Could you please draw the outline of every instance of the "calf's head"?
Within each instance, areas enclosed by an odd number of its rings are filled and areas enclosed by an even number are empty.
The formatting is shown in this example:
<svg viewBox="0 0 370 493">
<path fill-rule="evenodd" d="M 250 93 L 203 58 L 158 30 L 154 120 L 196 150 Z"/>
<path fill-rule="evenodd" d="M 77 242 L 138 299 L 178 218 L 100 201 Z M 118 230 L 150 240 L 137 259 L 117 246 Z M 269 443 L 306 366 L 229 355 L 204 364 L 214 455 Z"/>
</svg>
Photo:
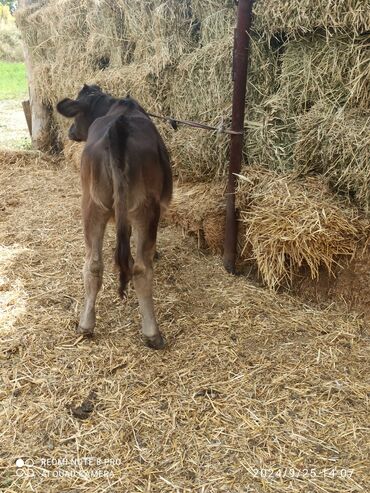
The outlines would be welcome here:
<svg viewBox="0 0 370 493">
<path fill-rule="evenodd" d="M 79 142 L 87 140 L 88 132 L 90 126 L 95 119 L 106 114 L 109 108 L 109 96 L 105 95 L 98 86 L 85 84 L 79 93 L 76 99 L 65 98 L 57 104 L 56 108 L 59 113 L 68 118 L 74 118 L 74 122 L 71 126 L 68 133 L 69 139 Z"/>
</svg>

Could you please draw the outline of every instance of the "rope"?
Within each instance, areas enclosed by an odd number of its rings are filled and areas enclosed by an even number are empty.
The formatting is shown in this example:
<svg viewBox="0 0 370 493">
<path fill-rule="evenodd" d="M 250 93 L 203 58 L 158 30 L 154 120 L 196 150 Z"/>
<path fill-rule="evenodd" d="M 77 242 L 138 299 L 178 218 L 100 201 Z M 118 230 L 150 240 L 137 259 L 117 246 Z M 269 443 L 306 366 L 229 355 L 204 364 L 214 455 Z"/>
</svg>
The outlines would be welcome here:
<svg viewBox="0 0 370 493">
<path fill-rule="evenodd" d="M 233 135 L 243 135 L 243 131 L 236 131 L 224 128 L 222 121 L 218 127 L 215 127 L 200 123 L 196 122 L 176 119 L 170 117 L 166 117 L 158 115 L 151 113 L 147 113 L 149 116 L 160 119 L 167 122 L 171 125 L 174 130 L 178 130 L 178 124 L 184 125 L 192 127 L 215 131 L 219 133 L 223 133 Z"/>
</svg>

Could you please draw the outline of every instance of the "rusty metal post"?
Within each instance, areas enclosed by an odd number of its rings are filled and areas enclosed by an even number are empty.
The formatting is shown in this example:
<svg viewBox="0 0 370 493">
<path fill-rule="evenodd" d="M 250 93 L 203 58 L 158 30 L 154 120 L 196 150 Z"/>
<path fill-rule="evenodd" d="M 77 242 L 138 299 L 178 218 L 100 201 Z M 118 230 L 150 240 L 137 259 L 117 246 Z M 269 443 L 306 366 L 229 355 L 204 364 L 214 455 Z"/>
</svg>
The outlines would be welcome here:
<svg viewBox="0 0 370 493">
<path fill-rule="evenodd" d="M 241 168 L 243 140 L 244 117 L 248 59 L 249 39 L 252 15 L 252 10 L 253 0 L 239 0 L 238 4 L 237 19 L 237 25 L 235 29 L 234 42 L 233 65 L 233 80 L 234 84 L 233 91 L 232 114 L 232 129 L 236 134 L 231 135 L 229 172 L 228 177 L 227 191 L 226 214 L 224 249 L 223 263 L 226 270 L 231 273 L 235 274 L 235 268 L 237 244 L 237 233 L 238 227 L 235 206 L 235 192 L 236 180 L 235 173 L 239 173 Z"/>
</svg>

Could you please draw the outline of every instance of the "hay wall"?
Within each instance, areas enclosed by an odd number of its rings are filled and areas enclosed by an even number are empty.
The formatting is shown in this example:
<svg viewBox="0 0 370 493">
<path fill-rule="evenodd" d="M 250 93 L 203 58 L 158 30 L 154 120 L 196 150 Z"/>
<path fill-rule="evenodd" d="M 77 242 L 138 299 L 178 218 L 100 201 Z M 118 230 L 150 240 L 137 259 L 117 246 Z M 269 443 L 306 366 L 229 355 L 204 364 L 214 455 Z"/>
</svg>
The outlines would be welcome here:
<svg viewBox="0 0 370 493">
<path fill-rule="evenodd" d="M 369 159 L 370 77 L 370 0 L 304 0 L 300 2 L 287 2 L 283 0 L 255 0 L 245 123 L 246 131 L 244 147 L 245 164 L 266 172 L 273 173 L 273 183 L 280 184 L 278 176 L 319 175 L 315 185 L 325 181 L 338 196 L 343 196 L 367 214 L 370 210 L 370 163 Z M 128 92 L 150 111 L 185 119 L 192 119 L 214 125 L 230 125 L 232 90 L 232 45 L 236 10 L 233 0 L 152 0 L 145 2 L 83 0 L 77 3 L 71 0 L 45 1 L 19 12 L 17 20 L 36 67 L 36 82 L 43 102 L 53 108 L 60 98 L 75 95 L 83 83 L 97 83 L 115 96 L 125 96 Z M 171 152 L 175 174 L 181 183 L 204 184 L 200 195 L 213 187 L 220 188 L 219 179 L 226 174 L 229 138 L 224 135 L 181 127 L 176 133 L 164 123 L 158 123 Z M 320 264 L 330 269 L 337 256 L 352 254 L 358 239 L 349 219 L 333 230 L 341 242 L 348 232 L 352 239 L 351 247 L 342 251 L 340 245 L 309 241 L 310 256 L 287 251 L 280 241 L 275 244 L 277 256 L 271 263 L 271 246 L 256 231 L 248 230 L 253 242 L 254 257 L 267 284 L 273 287 L 290 278 L 296 266 L 306 261 L 313 275 L 317 275 Z M 211 222 L 205 226 L 206 210 L 200 221 L 213 250 L 219 250 L 221 212 L 217 205 L 217 212 L 208 213 Z M 304 198 L 304 187 L 296 201 L 287 204 L 303 214 L 309 200 L 314 217 L 322 205 L 319 192 Z M 64 143 L 69 122 L 52 112 L 59 139 Z M 263 215 L 263 208 L 280 210 L 280 203 L 268 203 L 258 194 L 256 225 Z M 188 231 L 198 230 L 186 217 L 186 195 L 190 188 L 184 188 L 185 199 L 176 199 L 184 211 L 182 219 L 171 218 L 186 225 Z M 238 198 L 245 222 L 250 205 L 240 187 Z M 65 145 L 66 156 L 75 161 L 80 151 L 79 146 Z M 285 212 L 275 216 L 275 221 L 283 221 Z M 284 201 L 277 186 L 272 192 Z M 307 231 L 316 231 L 313 221 Z M 298 220 L 293 223 L 298 231 L 301 224 Z"/>
<path fill-rule="evenodd" d="M 214 125 L 230 123 L 232 84 L 231 77 L 233 30 L 236 10 L 233 0 L 151 0 L 147 2 L 83 0 L 77 4 L 71 0 L 44 1 L 18 13 L 18 23 L 36 64 L 36 80 L 43 101 L 53 109 L 60 98 L 74 95 L 84 82 L 95 82 L 114 95 L 123 96 L 129 92 L 151 111 L 182 118 L 199 120 Z M 353 0 L 286 2 L 282 0 L 257 0 L 255 4 L 246 122 L 245 156 L 248 163 L 285 171 L 294 168 L 302 172 L 312 168 L 310 163 L 316 159 L 316 147 L 312 145 L 312 136 L 306 127 L 312 120 L 307 114 L 313 106 L 320 104 L 321 116 L 317 121 L 319 135 L 324 134 L 331 125 L 333 111 L 341 114 L 355 108 L 363 115 L 355 123 L 352 115 L 349 122 L 351 137 L 362 120 L 369 116 L 370 4 L 368 0 Z M 176 173 L 184 181 L 211 181 L 226 174 L 229 138 L 181 127 L 176 134 L 165 129 Z M 369 210 L 369 199 L 364 190 L 370 189 L 369 166 L 362 148 L 370 143 L 364 133 L 362 140 L 348 139 L 350 149 L 342 145 L 340 153 L 333 149 L 325 153 L 325 169 L 335 189 L 341 192 L 346 189 L 361 208 Z M 54 113 L 60 140 L 65 140 L 67 122 Z M 349 151 L 355 158 L 350 168 L 338 163 L 346 162 Z M 347 125 L 346 118 L 336 120 L 336 130 L 342 124 L 342 133 Z M 305 155 L 300 151 L 305 148 L 311 152 Z"/>
</svg>

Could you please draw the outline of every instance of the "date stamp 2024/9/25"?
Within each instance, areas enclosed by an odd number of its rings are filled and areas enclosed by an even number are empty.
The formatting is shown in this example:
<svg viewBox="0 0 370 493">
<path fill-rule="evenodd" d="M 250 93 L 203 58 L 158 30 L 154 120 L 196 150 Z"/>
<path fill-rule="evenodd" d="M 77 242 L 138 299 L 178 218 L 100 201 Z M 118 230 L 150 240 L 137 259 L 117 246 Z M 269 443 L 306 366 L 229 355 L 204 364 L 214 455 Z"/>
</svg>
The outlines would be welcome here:
<svg viewBox="0 0 370 493">
<path fill-rule="evenodd" d="M 77 459 L 57 459 L 41 458 L 24 460 L 20 458 L 16 460 L 17 475 L 29 478 L 36 477 L 78 477 L 82 479 L 101 478 L 111 478 L 115 475 L 111 468 L 116 468 L 122 465 L 120 459 L 105 459 L 93 457 L 81 457 Z M 260 479 L 267 482 L 305 480 L 312 482 L 316 479 L 328 479 L 344 481 L 353 480 L 354 469 L 334 467 L 320 468 L 309 467 L 300 469 L 293 467 L 286 467 L 282 466 L 273 468 L 262 468 L 250 467 L 246 468 L 251 476 L 255 479 Z"/>
<path fill-rule="evenodd" d="M 305 468 L 299 469 L 292 467 L 266 468 L 254 468 L 252 467 L 248 469 L 251 475 L 255 478 L 259 478 L 272 481 L 285 478 L 291 480 L 298 479 L 303 480 L 301 479 L 327 478 L 347 480 L 352 478 L 354 470 L 349 468 L 339 468 L 335 467 L 321 468 Z"/>
</svg>

